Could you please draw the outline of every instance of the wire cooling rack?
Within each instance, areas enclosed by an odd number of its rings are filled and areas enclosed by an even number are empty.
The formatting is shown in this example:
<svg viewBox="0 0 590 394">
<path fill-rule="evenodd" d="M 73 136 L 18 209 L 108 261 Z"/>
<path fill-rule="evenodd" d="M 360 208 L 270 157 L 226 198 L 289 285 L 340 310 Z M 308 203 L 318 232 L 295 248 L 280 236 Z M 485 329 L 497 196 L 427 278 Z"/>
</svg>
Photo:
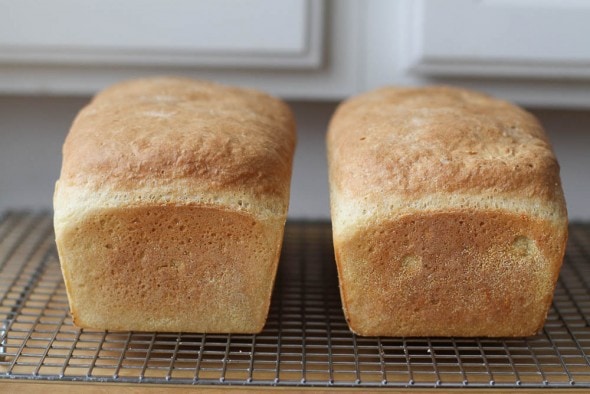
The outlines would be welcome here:
<svg viewBox="0 0 590 394">
<path fill-rule="evenodd" d="M 75 328 L 68 313 L 67 300 L 54 244 L 50 215 L 46 214 L 7 213 L 0 218 L 0 378 L 63 381 L 267 386 L 362 387 L 590 387 L 590 225 L 577 224 L 570 227 L 570 241 L 552 307 L 543 331 L 538 336 L 521 339 L 407 338 L 358 338 L 348 330 L 341 308 L 329 223 L 288 223 L 283 252 L 267 325 L 260 335 L 214 335 L 94 331 Z"/>
</svg>

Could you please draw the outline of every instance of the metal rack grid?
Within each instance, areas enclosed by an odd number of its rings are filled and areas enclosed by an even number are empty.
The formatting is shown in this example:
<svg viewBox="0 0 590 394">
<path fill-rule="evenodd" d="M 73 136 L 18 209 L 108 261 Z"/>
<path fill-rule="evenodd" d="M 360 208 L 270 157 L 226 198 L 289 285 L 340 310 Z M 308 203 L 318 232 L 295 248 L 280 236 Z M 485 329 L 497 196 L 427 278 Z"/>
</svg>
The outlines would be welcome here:
<svg viewBox="0 0 590 394">
<path fill-rule="evenodd" d="M 522 339 L 406 338 L 359 338 L 349 331 L 342 313 L 332 249 L 330 227 L 325 223 L 288 223 L 281 262 L 267 326 L 260 335 L 212 335 L 90 331 L 75 328 L 68 313 L 67 300 L 54 244 L 50 216 L 46 214 L 6 213 L 0 220 L 0 378 L 100 382 L 273 386 L 359 387 L 590 387 L 590 225 L 572 224 L 567 253 L 551 310 L 542 333 L 537 336 Z"/>
</svg>

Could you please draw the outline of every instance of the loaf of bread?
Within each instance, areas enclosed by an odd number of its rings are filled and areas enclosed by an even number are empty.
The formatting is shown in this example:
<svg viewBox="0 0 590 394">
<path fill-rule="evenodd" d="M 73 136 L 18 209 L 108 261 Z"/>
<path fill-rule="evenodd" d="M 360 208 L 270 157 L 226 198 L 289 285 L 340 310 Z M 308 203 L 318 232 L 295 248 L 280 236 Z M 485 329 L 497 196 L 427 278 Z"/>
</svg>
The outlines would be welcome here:
<svg viewBox="0 0 590 394">
<path fill-rule="evenodd" d="M 74 323 L 80 327 L 114 330 L 231 333 L 255 333 L 262 330 L 266 320 L 280 252 L 289 199 L 290 182 L 295 141 L 295 126 L 291 110 L 281 101 L 259 92 L 186 79 L 162 77 L 124 82 L 100 92 L 76 117 L 63 147 L 63 164 L 54 197 L 56 241 Z"/>
<path fill-rule="evenodd" d="M 531 114 L 509 103 L 470 91 L 448 87 L 384 88 L 347 100 L 338 108 L 330 123 L 327 137 L 333 235 L 344 311 L 351 330 L 361 335 L 402 336 L 524 336 L 537 333 L 544 324 L 562 262 L 567 235 L 567 214 L 559 176 L 559 167 L 549 142 L 540 124 Z"/>
</svg>

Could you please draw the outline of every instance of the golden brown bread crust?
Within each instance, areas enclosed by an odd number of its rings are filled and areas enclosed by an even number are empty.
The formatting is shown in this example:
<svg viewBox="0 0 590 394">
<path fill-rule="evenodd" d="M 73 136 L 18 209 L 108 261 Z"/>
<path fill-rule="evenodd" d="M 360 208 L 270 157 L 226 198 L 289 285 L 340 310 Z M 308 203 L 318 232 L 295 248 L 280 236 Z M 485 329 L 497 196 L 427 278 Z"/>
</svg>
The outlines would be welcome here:
<svg viewBox="0 0 590 394">
<path fill-rule="evenodd" d="M 81 327 L 117 330 L 255 333 L 261 331 L 267 316 L 287 212 L 295 133 L 293 115 L 284 103 L 262 93 L 204 82 L 174 78 L 153 78 L 126 82 L 112 87 L 99 94 L 76 118 L 64 145 L 62 170 L 54 196 L 56 240 L 74 322 Z"/>
<path fill-rule="evenodd" d="M 102 187 L 102 182 L 121 190 L 134 190 L 145 185 L 162 184 L 186 179 L 209 190 L 225 190 L 229 187 L 247 188 L 257 194 L 285 200 L 288 196 L 289 184 L 284 181 L 291 174 L 291 158 L 295 143 L 294 120 L 286 104 L 263 93 L 205 82 L 176 78 L 154 78 L 123 83 L 112 87 L 97 95 L 91 103 L 79 113 L 64 144 L 61 182 Z"/>
<path fill-rule="evenodd" d="M 340 165 L 330 181 L 342 191 L 354 195 L 359 191 L 370 191 L 369 196 L 378 198 L 383 193 L 393 193 L 409 197 L 440 192 L 450 193 L 468 190 L 472 193 L 489 192 L 555 199 L 559 197 L 560 189 L 555 187 L 559 180 L 558 166 L 542 127 L 531 114 L 506 102 L 489 98 L 483 94 L 447 87 L 433 87 L 421 89 L 399 89 L 387 88 L 374 91 L 343 103 L 331 121 L 329 139 L 332 157 Z"/>
<path fill-rule="evenodd" d="M 544 132 L 534 117 L 518 107 L 474 92 L 447 87 L 424 88 L 384 88 L 352 99 L 342 104 L 332 119 L 327 137 L 334 241 L 344 310 L 351 329 L 361 335 L 408 336 L 521 336 L 535 334 L 542 326 L 549 308 L 564 252 L 567 235 L 567 215 L 559 178 L 559 167 Z"/>
<path fill-rule="evenodd" d="M 263 329 L 269 305 L 282 239 L 282 232 L 278 231 L 285 223 L 279 219 L 272 223 L 258 220 L 250 215 L 205 206 L 148 206 L 125 209 L 115 208 L 84 216 L 80 221 L 61 232 L 58 244 L 74 322 L 78 326 L 115 330 L 256 333 Z"/>
</svg>

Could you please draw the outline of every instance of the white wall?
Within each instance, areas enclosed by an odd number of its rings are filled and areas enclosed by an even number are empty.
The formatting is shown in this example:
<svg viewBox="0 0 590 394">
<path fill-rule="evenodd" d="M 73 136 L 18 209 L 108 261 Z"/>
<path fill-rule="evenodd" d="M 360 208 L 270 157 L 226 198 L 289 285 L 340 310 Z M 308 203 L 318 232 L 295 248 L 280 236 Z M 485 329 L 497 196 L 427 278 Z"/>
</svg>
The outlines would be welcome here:
<svg viewBox="0 0 590 394">
<path fill-rule="evenodd" d="M 5 97 L 0 97 L 0 212 L 9 209 L 50 209 L 54 182 L 58 178 L 61 158 L 61 146 L 73 117 L 88 99 L 77 97 Z M 290 216 L 294 218 L 328 218 L 329 212 L 327 178 L 324 137 L 327 124 L 337 103 L 315 102 L 293 102 L 292 106 L 298 121 L 299 142 L 296 154 L 292 188 Z M 562 168 L 562 176 L 570 217 L 574 220 L 590 220 L 590 111 L 534 110 L 548 130 Z"/>
</svg>

